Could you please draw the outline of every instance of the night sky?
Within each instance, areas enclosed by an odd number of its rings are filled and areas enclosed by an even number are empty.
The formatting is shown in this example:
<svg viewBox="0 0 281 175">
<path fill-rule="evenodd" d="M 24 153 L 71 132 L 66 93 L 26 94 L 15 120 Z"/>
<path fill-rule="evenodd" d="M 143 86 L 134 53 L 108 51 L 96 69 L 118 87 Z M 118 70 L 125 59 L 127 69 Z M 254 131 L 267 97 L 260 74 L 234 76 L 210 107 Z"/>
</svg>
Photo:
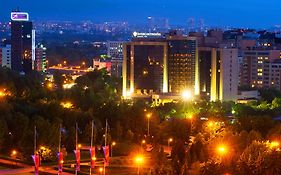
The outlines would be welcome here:
<svg viewBox="0 0 281 175">
<path fill-rule="evenodd" d="M 169 18 L 170 24 L 179 24 L 186 25 L 188 18 L 193 17 L 196 19 L 203 18 L 206 24 L 213 26 L 254 27 L 258 28 L 269 27 L 277 24 L 281 24 L 281 14 L 280 12 L 281 0 L 235 0 L 231 1 L 223 0 L 1 0 L 0 7 L 0 20 L 9 21 L 10 11 L 19 7 L 23 11 L 29 12 L 31 20 L 91 20 L 99 22 L 106 21 L 127 21 L 138 24 L 145 22 L 148 16 L 162 17 Z"/>
</svg>

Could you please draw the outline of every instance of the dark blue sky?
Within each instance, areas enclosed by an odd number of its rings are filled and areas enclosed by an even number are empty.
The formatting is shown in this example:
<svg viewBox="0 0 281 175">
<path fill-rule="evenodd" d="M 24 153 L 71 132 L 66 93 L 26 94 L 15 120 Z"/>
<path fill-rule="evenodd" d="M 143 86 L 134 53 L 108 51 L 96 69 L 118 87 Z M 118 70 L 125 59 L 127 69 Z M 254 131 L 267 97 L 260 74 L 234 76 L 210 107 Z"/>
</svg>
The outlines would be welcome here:
<svg viewBox="0 0 281 175">
<path fill-rule="evenodd" d="M 0 20 L 8 20 L 10 11 L 18 6 L 23 11 L 29 12 L 31 19 L 36 20 L 83 20 L 106 21 L 111 21 L 115 20 L 122 21 L 128 21 L 131 23 L 144 23 L 148 15 L 149 16 L 164 17 L 169 19 L 171 24 L 186 24 L 188 18 L 193 17 L 196 19 L 203 18 L 206 24 L 217 26 L 231 26 L 254 27 L 269 27 L 277 24 L 281 24 L 281 14 L 280 12 L 281 0 L 235 0 L 231 1 L 223 0 L 1 0 L 0 9 Z"/>
</svg>

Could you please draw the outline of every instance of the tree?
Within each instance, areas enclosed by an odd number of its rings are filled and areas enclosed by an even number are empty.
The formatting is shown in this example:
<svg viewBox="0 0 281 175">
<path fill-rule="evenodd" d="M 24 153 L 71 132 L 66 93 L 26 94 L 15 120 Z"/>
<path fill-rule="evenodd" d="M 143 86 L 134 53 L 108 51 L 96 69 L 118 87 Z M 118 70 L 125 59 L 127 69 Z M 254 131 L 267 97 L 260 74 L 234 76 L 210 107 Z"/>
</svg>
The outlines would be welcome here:
<svg viewBox="0 0 281 175">
<path fill-rule="evenodd" d="M 161 175 L 167 175 L 171 174 L 172 170 L 170 165 L 166 157 L 166 153 L 165 155 L 163 147 L 157 147 L 153 149 L 152 156 L 153 168 L 154 174 Z"/>
<path fill-rule="evenodd" d="M 271 147 L 269 142 L 263 142 L 255 141 L 245 149 L 241 155 L 237 163 L 237 172 L 242 175 L 246 174 L 249 175 L 276 175 L 280 174 L 281 170 L 281 152 L 276 149 Z"/>
<path fill-rule="evenodd" d="M 181 140 L 177 140 L 173 147 L 171 152 L 172 162 L 173 174 L 178 175 L 180 175 L 182 170 L 182 166 L 184 165 L 185 159 L 185 151 L 184 142 Z"/>
<path fill-rule="evenodd" d="M 204 166 L 202 166 L 200 171 L 201 171 L 200 175 L 220 175 L 224 173 L 223 168 L 221 164 L 222 163 L 219 163 L 213 160 L 211 160 L 207 161 L 207 162 L 202 165 Z"/>
</svg>

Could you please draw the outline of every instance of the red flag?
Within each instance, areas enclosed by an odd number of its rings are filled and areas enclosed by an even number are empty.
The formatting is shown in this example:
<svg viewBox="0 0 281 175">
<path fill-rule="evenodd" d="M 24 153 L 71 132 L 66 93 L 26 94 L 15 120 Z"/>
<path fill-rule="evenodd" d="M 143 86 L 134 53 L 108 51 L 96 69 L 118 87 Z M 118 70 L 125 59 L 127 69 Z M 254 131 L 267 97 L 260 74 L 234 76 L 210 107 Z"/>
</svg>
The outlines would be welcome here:
<svg viewBox="0 0 281 175">
<path fill-rule="evenodd" d="M 35 175 L 39 175 L 39 163 L 40 163 L 39 159 L 39 155 L 37 154 L 33 155 L 32 156 L 34 162 L 34 166 L 35 170 L 34 171 Z"/>
<path fill-rule="evenodd" d="M 103 146 L 103 148 L 105 159 L 105 163 L 104 161 L 105 165 L 105 166 L 109 166 L 109 146 Z"/>
<path fill-rule="evenodd" d="M 74 150 L 75 155 L 76 159 L 76 170 L 79 171 L 80 171 L 80 150 L 78 149 L 76 150 Z"/>
<path fill-rule="evenodd" d="M 63 170 L 63 161 L 64 163 L 63 158 L 63 153 L 62 152 L 58 152 L 57 157 L 58 155 L 58 174 L 62 174 Z"/>
<path fill-rule="evenodd" d="M 95 153 L 95 147 L 91 148 L 90 149 L 91 163 L 90 161 L 91 165 L 91 168 L 94 168 L 95 166 L 95 162 L 96 158 Z"/>
</svg>

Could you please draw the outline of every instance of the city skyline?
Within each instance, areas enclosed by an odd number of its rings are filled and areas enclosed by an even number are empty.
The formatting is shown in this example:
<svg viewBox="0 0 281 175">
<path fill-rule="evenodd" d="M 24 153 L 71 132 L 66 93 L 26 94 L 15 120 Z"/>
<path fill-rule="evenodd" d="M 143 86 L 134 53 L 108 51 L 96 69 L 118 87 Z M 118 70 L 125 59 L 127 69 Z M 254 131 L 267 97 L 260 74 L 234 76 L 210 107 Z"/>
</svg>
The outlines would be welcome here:
<svg viewBox="0 0 281 175">
<path fill-rule="evenodd" d="M 33 1 L 29 0 L 25 1 L 15 0 L 17 1 L 7 1 L 4 6 L 0 6 L 0 21 L 8 21 L 10 17 L 10 11 L 14 10 L 18 8 L 22 11 L 30 13 L 31 20 L 70 20 L 74 21 L 89 20 L 100 22 L 105 21 L 127 21 L 133 24 L 137 24 L 146 23 L 147 17 L 149 16 L 165 18 L 169 19 L 170 24 L 175 25 L 187 25 L 189 18 L 204 19 L 205 23 L 210 26 L 216 26 L 220 27 L 225 26 L 235 27 L 266 28 L 281 24 L 281 16 L 277 14 L 278 8 L 281 3 L 276 0 L 270 3 L 261 0 L 253 1 L 251 0 L 246 2 L 239 0 L 234 3 L 226 2 L 220 0 L 216 3 L 203 0 L 195 2 L 187 2 L 180 0 L 171 1 L 165 0 L 160 2 L 156 1 L 150 1 L 146 0 L 142 1 L 134 1 L 122 0 L 118 1 L 106 0 L 98 0 L 92 3 L 90 0 L 86 0 L 82 3 L 74 1 L 64 1 L 66 0 L 56 1 L 52 0 L 43 2 L 41 1 Z"/>
</svg>

